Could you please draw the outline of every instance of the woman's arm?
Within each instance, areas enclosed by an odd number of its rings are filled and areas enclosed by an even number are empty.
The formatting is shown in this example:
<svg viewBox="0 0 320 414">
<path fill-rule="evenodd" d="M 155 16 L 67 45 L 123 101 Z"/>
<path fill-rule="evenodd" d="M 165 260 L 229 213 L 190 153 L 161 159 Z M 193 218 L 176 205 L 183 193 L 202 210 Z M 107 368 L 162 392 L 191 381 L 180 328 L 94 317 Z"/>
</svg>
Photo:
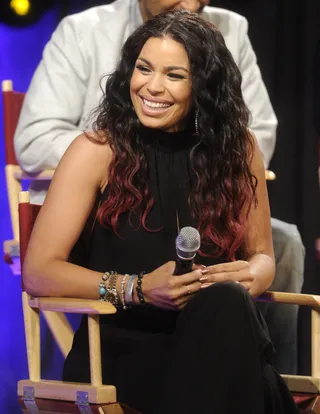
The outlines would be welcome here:
<svg viewBox="0 0 320 414">
<path fill-rule="evenodd" d="M 247 257 L 246 259 L 249 263 L 249 271 L 253 277 L 252 284 L 249 291 L 253 296 L 257 296 L 267 289 L 271 284 L 273 280 L 275 272 L 275 267 L 271 227 L 270 214 L 270 209 L 265 176 L 264 166 L 263 161 L 256 138 L 254 136 L 254 151 L 251 166 L 252 172 L 257 178 L 258 182 L 256 192 L 258 202 L 256 206 L 252 205 L 248 220 L 248 228 L 246 236 L 245 243 Z"/>
<path fill-rule="evenodd" d="M 25 259 L 23 270 L 26 291 L 32 295 L 47 296 L 60 296 L 86 298 L 97 298 L 99 282 L 101 281 L 101 274 L 67 262 L 71 251 L 78 239 L 95 202 L 98 192 L 104 188 L 107 182 L 108 167 L 111 159 L 111 151 L 109 146 L 92 142 L 84 134 L 76 138 L 66 152 L 58 166 L 52 181 L 45 201 L 40 211 L 33 230 Z"/>
</svg>

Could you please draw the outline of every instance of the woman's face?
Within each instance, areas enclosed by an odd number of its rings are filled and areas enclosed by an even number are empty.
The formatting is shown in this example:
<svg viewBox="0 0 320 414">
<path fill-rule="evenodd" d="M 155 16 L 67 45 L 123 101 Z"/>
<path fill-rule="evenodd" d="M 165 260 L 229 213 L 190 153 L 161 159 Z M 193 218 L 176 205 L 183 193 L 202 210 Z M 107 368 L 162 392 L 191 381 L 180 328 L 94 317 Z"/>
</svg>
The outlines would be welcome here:
<svg viewBox="0 0 320 414">
<path fill-rule="evenodd" d="M 144 20 L 147 20 L 156 15 L 162 12 L 170 10 L 177 8 L 185 9 L 194 12 L 201 12 L 204 6 L 209 4 L 209 0 L 139 0 L 141 13 Z"/>
<path fill-rule="evenodd" d="M 192 83 L 189 59 L 183 45 L 166 36 L 161 38 L 150 38 L 144 45 L 136 62 L 130 84 L 130 93 L 132 102 L 136 113 L 141 123 L 147 127 L 161 129 L 171 133 L 182 129 L 184 120 L 190 110 L 192 103 Z"/>
</svg>

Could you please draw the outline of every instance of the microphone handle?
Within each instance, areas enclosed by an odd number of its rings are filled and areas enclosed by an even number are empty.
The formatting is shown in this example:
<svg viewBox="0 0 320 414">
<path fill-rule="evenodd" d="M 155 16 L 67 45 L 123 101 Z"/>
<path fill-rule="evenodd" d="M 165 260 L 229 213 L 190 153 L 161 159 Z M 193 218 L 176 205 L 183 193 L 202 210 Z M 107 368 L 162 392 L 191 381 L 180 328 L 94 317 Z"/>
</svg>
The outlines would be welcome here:
<svg viewBox="0 0 320 414">
<path fill-rule="evenodd" d="M 176 259 L 176 264 L 175 269 L 173 274 L 176 275 L 182 275 L 186 273 L 188 273 L 192 271 L 192 267 L 193 265 L 194 259 L 188 260 L 185 259 L 183 260 L 178 257 Z"/>
</svg>

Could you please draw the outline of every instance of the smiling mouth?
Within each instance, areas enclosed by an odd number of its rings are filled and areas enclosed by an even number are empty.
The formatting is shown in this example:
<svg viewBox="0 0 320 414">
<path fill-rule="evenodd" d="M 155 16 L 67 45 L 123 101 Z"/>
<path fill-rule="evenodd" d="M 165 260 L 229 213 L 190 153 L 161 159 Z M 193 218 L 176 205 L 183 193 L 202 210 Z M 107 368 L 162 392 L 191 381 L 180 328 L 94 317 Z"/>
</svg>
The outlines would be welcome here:
<svg viewBox="0 0 320 414">
<path fill-rule="evenodd" d="M 146 99 L 141 97 L 142 102 L 145 109 L 152 112 L 163 112 L 165 111 L 172 106 L 172 104 L 160 102 L 156 102 L 150 101 Z"/>
</svg>

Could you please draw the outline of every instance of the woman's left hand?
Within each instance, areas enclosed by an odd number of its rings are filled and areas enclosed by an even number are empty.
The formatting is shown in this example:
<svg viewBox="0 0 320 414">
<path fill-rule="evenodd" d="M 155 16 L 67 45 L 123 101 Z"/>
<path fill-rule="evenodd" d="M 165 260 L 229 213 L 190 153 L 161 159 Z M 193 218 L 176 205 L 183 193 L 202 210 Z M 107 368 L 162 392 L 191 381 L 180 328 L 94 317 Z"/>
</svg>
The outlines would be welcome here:
<svg viewBox="0 0 320 414">
<path fill-rule="evenodd" d="M 203 275 L 201 278 L 202 283 L 202 287 L 207 287 L 213 283 L 217 283 L 222 282 L 231 281 L 239 283 L 245 287 L 245 289 L 250 290 L 254 281 L 254 274 L 251 273 L 249 264 L 247 261 L 239 260 L 238 261 L 223 263 L 215 265 L 205 267 L 202 271 Z"/>
</svg>

